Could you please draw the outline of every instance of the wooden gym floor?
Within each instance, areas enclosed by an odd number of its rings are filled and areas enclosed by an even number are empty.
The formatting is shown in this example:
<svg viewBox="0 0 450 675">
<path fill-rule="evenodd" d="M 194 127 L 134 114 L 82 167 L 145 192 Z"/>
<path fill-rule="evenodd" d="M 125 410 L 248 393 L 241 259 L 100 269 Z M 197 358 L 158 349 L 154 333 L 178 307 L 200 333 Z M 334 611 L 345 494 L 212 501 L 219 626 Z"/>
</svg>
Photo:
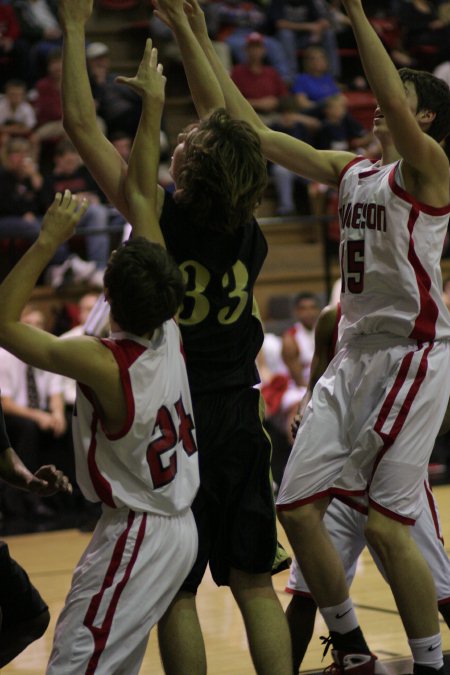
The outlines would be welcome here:
<svg viewBox="0 0 450 675">
<path fill-rule="evenodd" d="M 23 565 L 49 605 L 52 616 L 50 627 L 44 637 L 33 644 L 14 661 L 2 670 L 3 675 L 36 675 L 44 673 L 51 645 L 55 621 L 62 607 L 70 582 L 72 570 L 91 536 L 75 530 L 6 537 L 12 556 Z M 379 574 L 370 556 L 365 552 L 361 558 L 352 593 L 360 621 L 372 650 L 385 662 L 392 674 L 411 672 L 407 642 L 389 589 Z M 198 603 L 200 618 L 204 632 L 208 659 L 208 672 L 212 675 L 249 675 L 254 672 L 248 652 L 242 621 L 228 589 L 215 587 L 211 579 L 207 575 L 199 592 Z M 315 633 L 301 671 L 322 670 L 330 662 L 329 656 L 322 664 L 322 650 L 318 636 L 327 633 L 320 618 L 316 623 Z M 434 488 L 443 521 L 443 530 L 449 553 L 450 531 L 450 485 Z M 151 636 L 145 659 L 141 671 L 141 675 L 164 675 L 159 660 L 155 629 Z M 274 584 L 284 608 L 291 598 L 284 591 L 288 573 L 284 572 L 274 577 Z M 450 632 L 442 620 L 441 624 L 444 650 L 450 653 Z M 284 543 L 284 534 L 280 531 L 280 540 Z"/>
</svg>

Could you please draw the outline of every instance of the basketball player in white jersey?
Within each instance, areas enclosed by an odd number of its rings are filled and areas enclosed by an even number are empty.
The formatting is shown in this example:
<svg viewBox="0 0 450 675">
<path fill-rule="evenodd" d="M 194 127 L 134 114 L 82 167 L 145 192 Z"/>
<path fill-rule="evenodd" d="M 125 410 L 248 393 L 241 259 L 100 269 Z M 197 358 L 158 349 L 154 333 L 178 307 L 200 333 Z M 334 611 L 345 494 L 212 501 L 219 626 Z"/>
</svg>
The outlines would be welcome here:
<svg viewBox="0 0 450 675">
<path fill-rule="evenodd" d="M 341 224 L 342 314 L 339 351 L 315 388 L 292 451 L 278 497 L 279 516 L 313 595 L 330 630 L 335 668 L 340 672 L 350 669 L 356 674 L 379 671 L 379 664 L 363 638 L 348 592 L 343 565 L 321 521 L 331 498 L 337 496 L 368 508 L 367 537 L 383 562 L 411 647 L 416 675 L 443 670 L 443 659 L 433 578 L 409 531 L 423 509 L 422 490 L 432 446 L 444 414 L 450 387 L 450 316 L 441 299 L 440 259 L 450 211 L 448 160 L 440 143 L 450 131 L 450 91 L 447 85 L 428 73 L 406 70 L 400 76 L 365 15 L 360 0 L 342 0 L 351 22 L 368 82 L 378 101 L 373 129 L 382 147 L 382 159 L 376 164 L 347 152 L 323 151 L 266 127 L 231 81 L 214 52 L 198 0 L 158 0 L 157 15 L 172 27 L 181 51 L 194 102 L 202 95 L 199 86 L 191 76 L 193 59 L 204 58 L 213 66 L 231 114 L 250 123 L 258 134 L 268 159 L 313 180 L 339 188 L 339 209 Z M 202 46 L 203 56 L 196 53 L 197 42 Z"/>
<path fill-rule="evenodd" d="M 430 568 L 435 584 L 439 611 L 450 628 L 450 561 L 444 548 L 438 509 L 429 485 L 425 482 L 423 492 L 424 507 L 416 523 L 411 529 L 411 534 L 422 552 Z M 334 499 L 329 506 L 324 517 L 324 522 L 344 565 L 347 583 L 350 587 L 355 575 L 357 562 L 359 556 L 367 544 L 364 531 L 367 521 L 367 515 L 347 505 L 340 500 Z M 316 612 L 316 606 L 295 558 L 290 569 L 289 579 L 285 590 L 293 596 L 286 610 L 292 641 L 294 673 L 298 672 L 313 632 Z M 310 380 L 307 393 L 300 407 L 293 430 L 294 438 L 302 416 L 315 385 L 327 368 L 335 353 L 340 313 L 340 306 L 327 306 L 321 313 L 316 325 L 315 334 L 315 347 Z M 381 563 L 370 544 L 369 549 L 376 565 L 385 579 L 389 583 Z M 439 432 L 446 432 L 446 427 Z"/>
<path fill-rule="evenodd" d="M 73 423 L 77 480 L 86 498 L 102 502 L 103 512 L 92 538 L 76 568 L 64 608 L 58 621 L 47 673 L 54 675 L 138 673 L 145 651 L 150 629 L 163 615 L 195 560 L 197 549 L 197 531 L 190 507 L 199 485 L 197 451 L 191 399 L 178 328 L 174 320 L 185 290 L 179 268 L 161 245 L 139 237 L 121 246 L 111 257 L 105 272 L 105 295 L 110 305 L 111 337 L 105 340 L 87 336 L 60 339 L 20 322 L 20 315 L 41 273 L 60 244 L 74 234 L 75 226 L 87 207 L 68 192 L 58 194 L 45 217 L 39 237 L 0 286 L 0 344 L 31 365 L 77 379 L 77 394 Z M 152 116 L 155 146 L 159 147 L 159 129 L 164 96 L 164 81 L 155 50 L 150 65 L 154 72 Z M 162 237 L 156 215 L 148 209 L 152 239 L 160 242 Z M 149 166 L 156 205 L 156 183 L 158 152 Z"/>
</svg>

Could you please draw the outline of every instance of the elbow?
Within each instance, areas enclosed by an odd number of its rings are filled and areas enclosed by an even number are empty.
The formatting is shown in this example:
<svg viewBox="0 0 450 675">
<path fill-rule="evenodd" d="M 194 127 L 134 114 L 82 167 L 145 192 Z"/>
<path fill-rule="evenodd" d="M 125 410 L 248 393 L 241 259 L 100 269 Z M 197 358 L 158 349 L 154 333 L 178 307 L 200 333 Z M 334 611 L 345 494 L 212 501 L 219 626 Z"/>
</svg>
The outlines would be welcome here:
<svg viewBox="0 0 450 675">
<path fill-rule="evenodd" d="M 82 118 L 73 111 L 64 111 L 63 118 L 63 127 L 66 132 L 69 136 L 77 134 L 83 127 Z"/>
</svg>

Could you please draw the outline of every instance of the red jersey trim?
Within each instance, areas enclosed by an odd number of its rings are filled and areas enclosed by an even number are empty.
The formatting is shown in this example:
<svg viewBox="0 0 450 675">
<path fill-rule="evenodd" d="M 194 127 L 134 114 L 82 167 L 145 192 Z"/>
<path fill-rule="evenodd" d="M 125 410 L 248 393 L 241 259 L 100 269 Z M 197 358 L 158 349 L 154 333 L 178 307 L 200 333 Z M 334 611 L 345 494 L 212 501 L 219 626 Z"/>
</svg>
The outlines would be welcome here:
<svg viewBox="0 0 450 675">
<path fill-rule="evenodd" d="M 403 188 L 398 185 L 395 180 L 395 173 L 399 162 L 396 163 L 391 170 L 388 177 L 389 185 L 394 194 L 408 203 L 418 210 L 433 216 L 446 215 L 450 213 L 450 204 L 444 207 L 434 207 L 421 202 L 416 199 Z"/>
<path fill-rule="evenodd" d="M 91 424 L 91 437 L 87 457 L 87 461 L 90 477 L 95 490 L 100 500 L 104 503 L 112 508 L 116 508 L 116 505 L 114 501 L 112 488 L 109 482 L 102 474 L 96 462 L 96 455 L 97 441 L 96 436 L 99 418 L 94 406 Z M 94 405 L 89 397 L 88 397 L 92 405 Z"/>
<path fill-rule="evenodd" d="M 129 432 L 134 421 L 135 409 L 134 399 L 130 380 L 129 369 L 138 358 L 146 351 L 146 347 L 129 339 L 121 340 L 102 339 L 101 341 L 106 347 L 110 349 L 118 365 L 124 394 L 125 396 L 127 413 L 124 425 L 120 431 L 113 434 L 109 433 L 105 428 L 102 421 L 102 427 L 106 437 L 112 441 L 122 438 Z"/>
<path fill-rule="evenodd" d="M 94 626 L 94 622 L 105 592 L 108 588 L 112 587 L 126 548 L 130 531 L 136 516 L 135 512 L 129 511 L 127 526 L 118 539 L 109 565 L 102 584 L 100 591 L 93 596 L 90 603 L 83 622 L 93 636 L 94 642 L 94 651 L 86 668 L 85 675 L 91 675 L 95 673 L 102 654 L 104 652 L 120 597 L 130 577 L 145 535 L 147 514 L 141 514 L 141 521 L 132 553 L 124 574 L 116 586 L 110 603 L 105 614 L 102 625 L 98 627 Z"/>
<path fill-rule="evenodd" d="M 402 516 L 382 506 L 369 497 L 369 503 L 372 508 L 377 511 L 389 518 L 407 525 L 415 525 L 416 520 L 408 517 Z"/>
<path fill-rule="evenodd" d="M 352 498 L 352 496 L 356 496 L 355 493 L 349 494 L 343 491 L 339 491 L 341 492 L 336 492 L 333 496 L 340 501 L 349 507 L 365 515 L 369 514 L 368 513 L 368 509 L 366 505 L 355 501 Z M 366 495 L 366 490 L 362 494 Z"/>
<path fill-rule="evenodd" d="M 339 187 L 344 177 L 344 176 L 351 167 L 358 163 L 367 159 L 368 158 L 366 158 L 362 156 L 355 156 L 355 158 L 351 160 L 348 164 L 344 166 L 339 175 L 338 180 L 338 187 Z"/>
<path fill-rule="evenodd" d="M 408 253 L 408 260 L 414 270 L 420 299 L 420 309 L 415 321 L 414 327 L 409 336 L 410 337 L 422 341 L 434 340 L 436 333 L 436 324 L 439 314 L 439 310 L 430 293 L 431 283 L 431 279 L 418 258 L 414 245 L 413 230 L 419 214 L 417 208 L 412 208 L 410 214 L 408 221 L 408 230 L 410 235 Z"/>
<path fill-rule="evenodd" d="M 299 591 L 295 589 L 293 589 L 288 586 L 287 585 L 284 589 L 286 593 L 296 596 L 304 597 L 307 598 L 312 599 L 312 594 L 308 592 L 303 591 Z"/>
<path fill-rule="evenodd" d="M 328 489 L 310 496 L 290 503 L 280 504 L 276 504 L 276 511 L 286 511 L 293 510 L 297 508 L 306 504 L 311 503 L 320 499 L 326 496 L 330 496 L 330 492 Z"/>
</svg>

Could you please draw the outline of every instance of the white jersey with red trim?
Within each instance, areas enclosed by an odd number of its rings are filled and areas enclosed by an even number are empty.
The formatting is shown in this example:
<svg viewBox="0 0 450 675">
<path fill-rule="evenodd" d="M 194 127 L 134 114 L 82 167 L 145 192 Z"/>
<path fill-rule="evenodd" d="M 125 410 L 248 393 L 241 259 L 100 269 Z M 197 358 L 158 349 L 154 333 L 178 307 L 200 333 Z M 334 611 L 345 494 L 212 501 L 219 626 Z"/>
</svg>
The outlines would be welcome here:
<svg viewBox="0 0 450 675">
<path fill-rule="evenodd" d="M 114 333 L 102 342 L 112 353 L 119 366 L 127 408 L 126 423 L 119 433 L 112 435 L 105 430 L 91 390 L 83 385 L 77 384 L 77 397 L 73 420 L 73 431 L 76 461 L 77 480 L 84 495 L 92 501 L 101 501 L 112 508 L 125 506 L 133 510 L 151 512 L 163 515 L 174 515 L 185 510 L 191 505 L 199 484 L 198 459 L 191 398 L 178 326 L 173 320 L 165 322 L 150 341 L 127 333 Z"/>
<path fill-rule="evenodd" d="M 339 213 L 341 232 L 340 259 L 342 283 L 341 301 L 342 317 L 339 327 L 340 345 L 358 335 L 381 334 L 413 339 L 422 342 L 450 337 L 450 315 L 441 297 L 442 287 L 440 260 L 450 212 L 450 204 L 440 209 L 420 203 L 404 189 L 400 161 L 384 166 L 379 166 L 364 158 L 356 158 L 344 168 L 340 178 L 339 195 Z"/>
</svg>

